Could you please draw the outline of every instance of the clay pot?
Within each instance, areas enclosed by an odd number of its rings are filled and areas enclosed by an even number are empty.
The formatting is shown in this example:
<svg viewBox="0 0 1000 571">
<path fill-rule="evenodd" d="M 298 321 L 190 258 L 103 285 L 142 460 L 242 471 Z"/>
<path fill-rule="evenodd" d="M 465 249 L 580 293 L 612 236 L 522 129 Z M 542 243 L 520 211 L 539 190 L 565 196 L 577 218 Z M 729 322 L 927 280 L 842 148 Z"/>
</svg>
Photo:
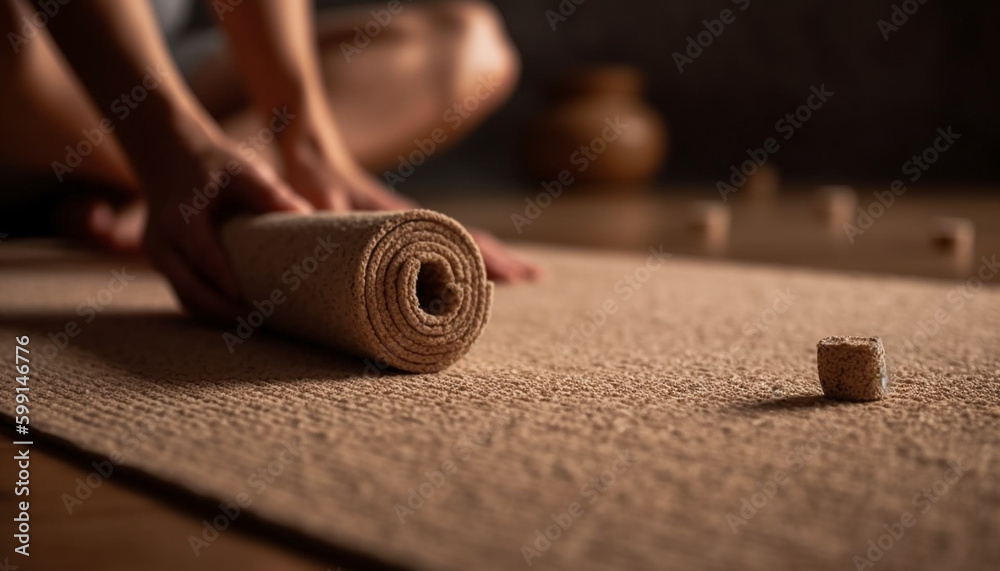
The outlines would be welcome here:
<svg viewBox="0 0 1000 571">
<path fill-rule="evenodd" d="M 600 185 L 639 185 L 649 182 L 662 165 L 667 153 L 668 139 L 665 125 L 659 114 L 642 99 L 644 81 L 641 71 L 629 66 L 610 66 L 590 69 L 573 74 L 561 83 L 550 105 L 532 124 L 526 146 L 528 163 L 534 175 L 542 180 L 557 180 L 563 170 L 569 170 L 575 180 L 573 186 Z"/>
</svg>

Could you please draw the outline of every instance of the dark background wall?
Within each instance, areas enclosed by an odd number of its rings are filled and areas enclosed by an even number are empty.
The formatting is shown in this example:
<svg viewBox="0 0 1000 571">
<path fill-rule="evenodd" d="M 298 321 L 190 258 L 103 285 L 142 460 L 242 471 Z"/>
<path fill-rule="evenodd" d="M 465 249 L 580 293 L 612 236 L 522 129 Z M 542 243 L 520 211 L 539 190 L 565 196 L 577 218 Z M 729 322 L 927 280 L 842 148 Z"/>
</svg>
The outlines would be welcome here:
<svg viewBox="0 0 1000 571">
<path fill-rule="evenodd" d="M 836 95 L 772 158 L 787 180 L 799 181 L 882 181 L 899 177 L 902 163 L 932 143 L 937 128 L 951 126 L 963 137 L 927 174 L 925 182 L 988 184 L 1000 180 L 996 158 L 1000 152 L 1000 2 L 928 0 L 886 41 L 876 21 L 889 20 L 895 0 L 755 0 L 680 74 L 670 55 L 684 48 L 687 36 L 703 31 L 702 20 L 717 18 L 722 9 L 739 7 L 729 0 L 586 0 L 553 32 L 544 11 L 558 9 L 558 0 L 504 0 L 497 3 L 522 54 L 524 68 L 521 86 L 512 103 L 463 146 L 428 166 L 415 183 L 461 184 L 470 173 L 487 174 L 496 184 L 532 183 L 522 164 L 519 147 L 525 124 L 540 109 L 550 82 L 576 64 L 628 61 L 642 68 L 648 76 L 648 98 L 668 120 L 674 149 L 660 179 L 713 182 L 725 174 L 730 164 L 742 160 L 746 148 L 774 135 L 774 122 L 806 101 L 811 86 L 823 84 Z"/>
<path fill-rule="evenodd" d="M 770 159 L 788 182 L 879 182 L 899 178 L 903 162 L 932 143 L 937 128 L 951 126 L 962 138 L 922 179 L 922 184 L 992 185 L 1000 181 L 996 158 L 1000 153 L 1000 3 L 995 0 L 927 0 L 886 41 L 876 22 L 889 19 L 901 0 L 750 0 L 745 12 L 737 10 L 746 0 L 585 0 L 553 31 L 545 11 L 559 11 L 560 0 L 495 0 L 523 57 L 523 79 L 512 101 L 460 147 L 432 158 L 406 183 L 411 189 L 512 188 L 537 184 L 524 166 L 522 146 L 528 122 L 542 109 L 550 86 L 568 70 L 579 65 L 625 62 L 638 66 L 647 74 L 647 98 L 668 121 L 673 151 L 658 181 L 711 184 L 726 175 L 730 165 L 744 160 L 746 149 L 775 134 L 775 121 L 805 102 L 812 86 L 824 85 L 836 95 Z M 686 39 L 704 30 L 703 20 L 714 19 L 726 8 L 736 11 L 736 20 L 680 74 L 670 55 L 685 48 Z M 371 2 L 317 1 L 320 9 Z"/>
</svg>

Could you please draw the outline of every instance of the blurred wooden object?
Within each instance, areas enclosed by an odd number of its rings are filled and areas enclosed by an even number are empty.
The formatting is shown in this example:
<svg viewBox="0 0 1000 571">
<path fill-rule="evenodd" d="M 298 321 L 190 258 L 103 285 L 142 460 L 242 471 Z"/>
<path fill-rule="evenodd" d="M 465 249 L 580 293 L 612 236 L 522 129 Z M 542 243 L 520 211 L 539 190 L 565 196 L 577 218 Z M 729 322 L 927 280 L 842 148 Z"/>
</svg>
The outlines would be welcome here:
<svg viewBox="0 0 1000 571">
<path fill-rule="evenodd" d="M 783 187 L 781 198 L 760 209 L 751 201 L 730 200 L 731 220 L 726 259 L 857 271 L 954 278 L 967 273 L 928 246 L 928 227 L 934 217 L 944 214 L 970 219 L 978 228 L 972 257 L 974 261 L 1000 253 L 1000 193 L 973 189 L 948 188 L 946 192 L 911 191 L 897 199 L 890 209 L 850 243 L 842 226 L 831 229 L 818 221 L 813 187 Z M 706 256 L 705 248 L 687 231 L 691 202 L 719 196 L 714 186 L 707 186 L 676 187 L 637 195 L 592 194 L 582 195 L 565 191 L 527 225 L 517 229 L 510 216 L 524 213 L 523 190 L 502 197 L 496 194 L 468 192 L 456 197 L 422 198 L 422 205 L 444 212 L 469 225 L 480 227 L 508 240 L 552 243 L 610 249 L 644 250 L 653 245 L 663 244 L 665 249 L 679 255 Z M 859 187 L 856 192 L 867 201 L 875 201 L 874 192 L 887 190 L 884 186 Z"/>
<path fill-rule="evenodd" d="M 933 247 L 944 252 L 957 255 L 973 249 L 975 240 L 975 225 L 971 220 L 964 218 L 939 216 L 932 219 L 931 243 Z"/>
<path fill-rule="evenodd" d="M 931 235 L 931 245 L 938 251 L 947 255 L 957 272 L 964 273 L 970 270 L 974 262 L 975 238 L 975 224 L 967 218 L 940 216 L 932 218 Z"/>
<path fill-rule="evenodd" d="M 716 201 L 697 201 L 690 206 L 687 228 L 690 233 L 704 249 L 706 253 L 719 254 L 725 251 L 729 239 L 731 220 L 731 210 L 726 204 Z"/>
<path fill-rule="evenodd" d="M 644 78 L 638 69 L 624 65 L 591 68 L 575 73 L 566 78 L 557 90 L 553 102 L 534 120 L 525 146 L 527 162 L 534 175 L 541 180 L 558 180 L 562 171 L 568 170 L 576 180 L 574 190 L 594 185 L 609 184 L 633 187 L 648 182 L 662 166 L 669 147 L 666 127 L 660 115 L 643 100 Z"/>
<path fill-rule="evenodd" d="M 741 189 L 740 195 L 745 197 L 749 200 L 756 202 L 768 202 L 774 200 L 777 196 L 780 190 L 780 175 L 778 169 L 769 163 L 765 163 L 759 167 L 755 173 L 749 177 L 747 181 Z"/>
<path fill-rule="evenodd" d="M 840 185 L 822 186 L 817 191 L 815 197 L 815 214 L 825 225 L 831 233 L 840 233 L 844 224 L 850 222 L 854 216 L 858 201 L 857 193 L 853 187 Z"/>
</svg>

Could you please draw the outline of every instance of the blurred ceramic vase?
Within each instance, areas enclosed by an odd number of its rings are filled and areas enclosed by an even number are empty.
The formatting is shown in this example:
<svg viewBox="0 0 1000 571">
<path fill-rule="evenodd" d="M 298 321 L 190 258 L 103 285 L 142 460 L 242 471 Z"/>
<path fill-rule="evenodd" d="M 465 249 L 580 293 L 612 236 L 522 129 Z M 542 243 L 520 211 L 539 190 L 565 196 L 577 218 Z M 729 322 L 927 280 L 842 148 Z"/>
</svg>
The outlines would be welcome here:
<svg viewBox="0 0 1000 571">
<path fill-rule="evenodd" d="M 528 164 L 534 175 L 544 180 L 557 180 L 565 169 L 574 176 L 574 186 L 618 186 L 637 187 L 650 181 L 663 164 L 669 147 L 666 125 L 658 113 L 643 100 L 644 79 L 640 70 L 627 66 L 609 66 L 589 69 L 571 75 L 560 84 L 550 105 L 533 121 L 525 147 Z"/>
</svg>

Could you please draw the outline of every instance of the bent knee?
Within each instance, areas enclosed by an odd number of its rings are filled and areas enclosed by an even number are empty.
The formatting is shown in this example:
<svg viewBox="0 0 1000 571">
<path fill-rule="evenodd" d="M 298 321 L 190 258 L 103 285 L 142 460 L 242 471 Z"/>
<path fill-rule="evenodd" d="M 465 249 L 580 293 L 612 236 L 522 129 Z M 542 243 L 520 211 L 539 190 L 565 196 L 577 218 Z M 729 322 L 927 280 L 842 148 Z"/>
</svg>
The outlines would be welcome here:
<svg viewBox="0 0 1000 571">
<path fill-rule="evenodd" d="M 496 107 L 508 97 L 515 88 L 520 75 L 521 63 L 519 54 L 508 34 L 502 16 L 494 6 L 481 0 L 454 0 L 434 4 L 432 10 L 439 30 L 448 35 L 455 44 L 453 53 L 455 57 L 454 94 L 458 99 L 473 95 L 482 100 L 485 107 Z"/>
</svg>

